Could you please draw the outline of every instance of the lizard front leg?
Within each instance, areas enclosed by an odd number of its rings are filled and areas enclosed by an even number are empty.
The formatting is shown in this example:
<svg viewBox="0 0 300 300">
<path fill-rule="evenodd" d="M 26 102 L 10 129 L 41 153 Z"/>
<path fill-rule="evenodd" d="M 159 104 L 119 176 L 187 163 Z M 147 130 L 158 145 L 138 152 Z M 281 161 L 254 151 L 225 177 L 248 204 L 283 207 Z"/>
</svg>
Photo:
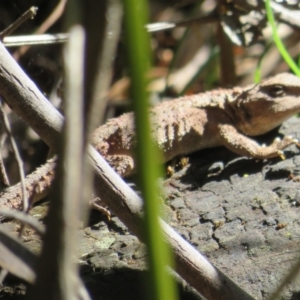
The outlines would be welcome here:
<svg viewBox="0 0 300 300">
<path fill-rule="evenodd" d="M 240 155 L 245 156 L 251 157 L 259 159 L 265 159 L 274 157 L 279 156 L 284 158 L 282 150 L 291 145 L 295 144 L 300 147 L 299 141 L 290 137 L 284 137 L 282 140 L 276 139 L 274 141 L 270 146 L 264 146 L 260 145 L 255 141 L 237 131 L 236 128 L 231 125 L 227 124 L 218 125 L 218 131 L 220 143 L 232 151 Z"/>
</svg>

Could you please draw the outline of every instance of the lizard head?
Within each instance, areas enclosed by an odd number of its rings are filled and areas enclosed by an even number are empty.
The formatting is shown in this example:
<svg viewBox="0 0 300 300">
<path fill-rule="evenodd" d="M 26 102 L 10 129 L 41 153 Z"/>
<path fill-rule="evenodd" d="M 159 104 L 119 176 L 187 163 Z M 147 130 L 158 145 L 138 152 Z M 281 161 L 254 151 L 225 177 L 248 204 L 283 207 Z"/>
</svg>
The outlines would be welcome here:
<svg viewBox="0 0 300 300">
<path fill-rule="evenodd" d="M 300 78 L 288 73 L 282 73 L 273 77 L 266 79 L 260 83 L 247 89 L 237 96 L 236 101 L 234 101 L 234 116 L 237 128 L 246 135 L 253 136 L 263 134 L 273 129 L 290 117 L 300 112 Z"/>
</svg>

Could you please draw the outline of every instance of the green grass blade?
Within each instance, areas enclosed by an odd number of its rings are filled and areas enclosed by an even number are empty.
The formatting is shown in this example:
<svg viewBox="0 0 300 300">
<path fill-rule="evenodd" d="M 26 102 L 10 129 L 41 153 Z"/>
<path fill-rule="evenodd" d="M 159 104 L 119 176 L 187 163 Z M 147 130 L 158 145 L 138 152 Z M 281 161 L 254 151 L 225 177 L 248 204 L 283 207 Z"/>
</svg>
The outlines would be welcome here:
<svg viewBox="0 0 300 300">
<path fill-rule="evenodd" d="M 293 72 L 298 76 L 300 77 L 300 70 L 297 65 L 291 57 L 287 51 L 279 36 L 277 32 L 274 16 L 270 5 L 270 0 L 266 0 L 266 11 L 268 20 L 272 29 L 273 39 L 280 53 Z"/>
<path fill-rule="evenodd" d="M 148 113 L 148 95 L 146 92 L 147 81 L 146 76 L 150 63 L 150 47 L 149 38 L 145 28 L 148 11 L 146 0 L 124 0 L 126 40 L 131 81 L 132 96 L 134 109 L 136 113 L 136 129 L 138 143 L 137 150 L 137 161 L 139 173 L 139 181 L 145 203 L 145 233 L 148 256 L 150 275 L 148 282 L 150 284 L 148 293 L 149 299 L 177 299 L 177 294 L 173 280 L 166 270 L 166 264 L 172 265 L 170 257 L 171 251 L 164 242 L 158 219 L 159 204 L 157 194 L 157 185 L 156 180 L 159 173 L 157 167 L 158 157 L 152 143 L 150 131 L 150 121 Z"/>
</svg>

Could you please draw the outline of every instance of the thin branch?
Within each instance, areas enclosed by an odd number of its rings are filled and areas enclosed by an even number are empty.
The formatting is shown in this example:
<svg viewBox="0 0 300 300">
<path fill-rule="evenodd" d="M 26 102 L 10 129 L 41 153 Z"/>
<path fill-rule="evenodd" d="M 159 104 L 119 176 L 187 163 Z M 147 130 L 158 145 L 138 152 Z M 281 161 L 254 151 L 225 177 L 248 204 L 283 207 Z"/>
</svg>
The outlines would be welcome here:
<svg viewBox="0 0 300 300">
<path fill-rule="evenodd" d="M 114 61 L 116 49 L 119 39 L 122 21 L 122 6 L 119 0 L 109 0 L 108 3 L 108 8 L 106 14 L 107 23 L 102 44 L 101 55 L 99 55 L 98 68 L 93 88 L 92 100 L 90 104 L 90 112 L 89 112 L 87 130 L 88 135 L 92 132 L 99 123 L 99 122 L 103 121 L 104 112 L 106 107 L 107 101 L 107 97 L 112 76 L 112 66 Z"/>
<path fill-rule="evenodd" d="M 102 31 L 95 30 L 95 22 L 86 22 L 87 37 L 91 40 L 97 38 L 102 42 L 96 46 L 95 43 L 86 41 L 86 60 L 87 70 L 89 69 L 90 61 L 96 60 L 96 64 L 97 64 L 95 72 L 90 72 L 90 76 L 85 85 L 86 94 L 91 94 L 88 105 L 86 120 L 86 141 L 85 150 L 92 132 L 103 120 L 105 110 L 107 103 L 107 97 L 112 77 L 112 67 L 114 62 L 115 54 L 119 38 L 122 20 L 122 6 L 120 0 L 107 0 L 97 4 L 101 14 L 104 30 Z M 83 187 L 82 191 L 84 200 L 89 199 L 92 192 L 93 177 L 92 168 L 88 162 L 89 158 L 85 156 L 86 162 L 84 165 Z M 109 220 L 111 215 L 110 212 L 99 204 L 98 197 L 90 202 L 90 206 L 106 214 Z M 94 13 L 93 17 L 95 20 L 99 20 L 99 15 Z M 94 53 L 96 54 L 89 57 L 89 53 Z"/>
<path fill-rule="evenodd" d="M 34 282 L 36 277 L 35 270 L 37 259 L 35 255 L 30 251 L 17 239 L 11 235 L 6 232 L 3 228 L 0 228 L 0 265 L 6 270 L 30 283 Z M 7 271 L 2 274 L 6 275 Z"/>
<path fill-rule="evenodd" d="M 29 205 L 26 190 L 25 178 L 24 173 L 24 167 L 23 162 L 19 153 L 17 145 L 14 138 L 13 137 L 10 125 L 7 117 L 4 111 L 3 106 L 2 99 L 0 99 L 0 117 L 3 121 L 4 127 L 10 141 L 17 164 L 18 165 L 20 178 L 22 189 L 23 207 L 23 211 L 26 212 L 28 211 Z"/>
<path fill-rule="evenodd" d="M 69 34 L 67 33 L 61 33 L 57 34 L 41 34 L 31 35 L 13 36 L 5 37 L 3 41 L 4 45 L 7 47 L 16 47 L 28 45 L 39 45 L 52 44 L 65 43 L 69 38 Z"/>
<path fill-rule="evenodd" d="M 191 26 L 195 24 L 204 24 L 216 22 L 219 20 L 217 11 L 215 8 L 214 10 L 208 13 L 206 13 L 197 17 L 184 20 L 175 21 L 171 22 L 158 22 L 150 24 L 147 24 L 146 27 L 147 31 L 151 33 L 158 32 L 166 30 L 169 30 L 178 27 L 186 27 Z"/>
<path fill-rule="evenodd" d="M 33 19 L 36 15 L 38 8 L 33 6 L 28 10 L 18 19 L 8 27 L 0 33 L 0 38 L 2 42 L 3 38 L 7 36 L 17 29 L 22 24 L 29 19 Z"/>
<path fill-rule="evenodd" d="M 78 292 L 78 284 L 80 280 L 78 276 L 78 268 L 74 261 L 78 240 L 78 226 L 83 204 L 81 192 L 83 161 L 83 81 L 84 33 L 82 27 L 78 26 L 74 26 L 70 32 L 70 39 L 64 54 L 66 77 L 66 86 L 65 109 L 66 117 L 63 135 L 63 148 L 61 152 L 61 157 L 62 161 L 58 163 L 58 172 L 53 193 L 52 200 L 47 219 L 47 230 L 44 241 L 44 245 L 40 260 L 37 276 L 36 284 L 30 292 L 27 298 L 34 299 L 76 299 Z M 82 290 L 84 285 L 79 284 Z"/>
<path fill-rule="evenodd" d="M 4 132 L 0 134 L 0 160 L 1 178 L 2 182 L 5 187 L 9 187 L 10 185 L 9 179 L 7 174 L 3 160 L 2 154 L 2 150 L 4 145 L 7 138 L 7 134 Z"/>
<path fill-rule="evenodd" d="M 16 159 L 19 170 L 20 179 L 21 183 L 22 194 L 23 210 L 24 212 L 28 212 L 29 206 L 26 189 L 24 170 L 23 162 L 21 158 L 15 141 L 12 134 L 10 125 L 6 114 L 3 107 L 3 102 L 0 96 L 0 116 L 4 125 L 4 128 L 7 135 L 10 141 L 13 151 L 14 155 Z M 2 284 L 8 273 L 8 269 L 3 268 L 0 273 L 0 283 Z M 19 233 L 19 237 L 21 237 L 24 228 L 24 224 L 20 229 Z"/>
<path fill-rule="evenodd" d="M 35 33 L 36 34 L 40 34 L 44 33 L 60 18 L 64 11 L 67 0 L 60 0 L 59 2 L 50 15 L 42 24 Z M 30 46 L 22 46 L 21 48 L 16 51 L 13 55 L 16 60 L 17 60 L 28 51 L 29 47 Z"/>
</svg>

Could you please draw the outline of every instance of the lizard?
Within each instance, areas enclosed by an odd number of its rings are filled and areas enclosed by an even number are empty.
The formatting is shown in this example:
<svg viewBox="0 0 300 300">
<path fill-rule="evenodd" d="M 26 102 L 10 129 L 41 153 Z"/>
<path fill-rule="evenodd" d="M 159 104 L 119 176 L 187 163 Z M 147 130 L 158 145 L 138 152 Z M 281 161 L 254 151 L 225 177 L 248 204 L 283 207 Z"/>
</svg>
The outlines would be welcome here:
<svg viewBox="0 0 300 300">
<path fill-rule="evenodd" d="M 230 89 L 219 89 L 163 102 L 149 110 L 152 126 L 153 141 L 163 153 L 162 164 L 180 155 L 187 155 L 201 149 L 223 146 L 240 155 L 260 159 L 267 159 L 278 156 L 283 157 L 282 150 L 293 144 L 300 146 L 299 141 L 287 136 L 281 140 L 276 138 L 270 146 L 260 145 L 250 137 L 264 134 L 273 129 L 293 115 L 300 112 L 300 78 L 288 73 L 282 73 L 266 79 L 258 84 L 254 84 L 244 87 L 237 87 Z M 94 130 L 91 137 L 91 143 L 121 177 L 127 177 L 136 172 L 136 160 L 134 154 L 134 150 L 136 146 L 134 113 L 126 113 L 119 117 L 110 119 L 103 125 Z M 48 193 L 55 175 L 54 174 L 56 159 L 54 158 L 25 178 L 27 194 L 32 204 L 40 200 Z M 20 182 L 16 185 L 8 188 L 0 193 L 0 207 L 15 208 L 22 208 L 22 195 Z"/>
</svg>

